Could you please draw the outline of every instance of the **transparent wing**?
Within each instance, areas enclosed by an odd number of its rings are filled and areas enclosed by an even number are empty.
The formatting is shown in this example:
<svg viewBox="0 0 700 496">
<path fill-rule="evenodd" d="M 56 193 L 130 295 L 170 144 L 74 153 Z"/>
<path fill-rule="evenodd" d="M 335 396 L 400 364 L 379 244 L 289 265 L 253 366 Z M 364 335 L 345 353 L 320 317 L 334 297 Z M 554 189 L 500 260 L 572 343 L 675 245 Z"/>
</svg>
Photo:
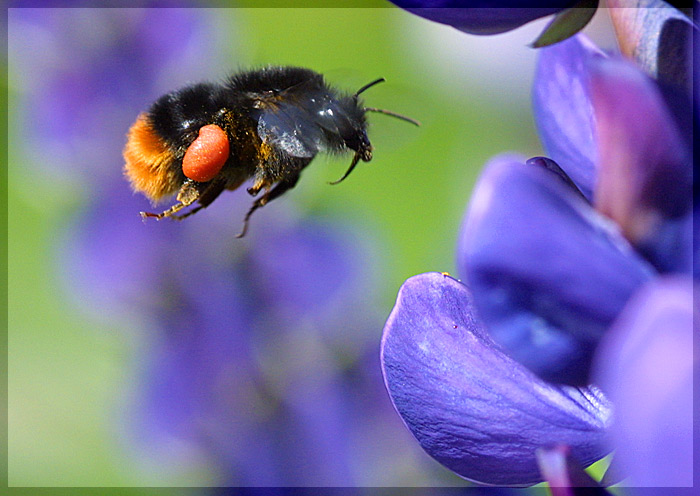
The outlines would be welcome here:
<svg viewBox="0 0 700 496">
<path fill-rule="evenodd" d="M 263 141 L 274 146 L 295 157 L 314 157 L 318 152 L 322 142 L 322 131 L 314 121 L 312 115 L 307 111 L 292 103 L 288 104 L 280 102 L 264 110 L 258 120 L 258 134 Z"/>
</svg>

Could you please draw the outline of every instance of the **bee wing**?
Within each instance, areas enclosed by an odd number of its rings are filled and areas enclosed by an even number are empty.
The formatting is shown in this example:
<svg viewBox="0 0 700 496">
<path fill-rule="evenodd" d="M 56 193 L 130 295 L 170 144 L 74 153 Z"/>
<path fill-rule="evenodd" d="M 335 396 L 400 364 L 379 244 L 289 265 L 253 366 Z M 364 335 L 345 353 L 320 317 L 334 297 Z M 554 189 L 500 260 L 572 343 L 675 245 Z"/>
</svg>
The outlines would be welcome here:
<svg viewBox="0 0 700 496">
<path fill-rule="evenodd" d="M 322 132 L 307 111 L 296 106 L 282 103 L 266 109 L 259 115 L 257 131 L 262 141 L 272 145 L 295 157 L 303 157 L 312 158 L 318 153 L 322 138 Z"/>
</svg>

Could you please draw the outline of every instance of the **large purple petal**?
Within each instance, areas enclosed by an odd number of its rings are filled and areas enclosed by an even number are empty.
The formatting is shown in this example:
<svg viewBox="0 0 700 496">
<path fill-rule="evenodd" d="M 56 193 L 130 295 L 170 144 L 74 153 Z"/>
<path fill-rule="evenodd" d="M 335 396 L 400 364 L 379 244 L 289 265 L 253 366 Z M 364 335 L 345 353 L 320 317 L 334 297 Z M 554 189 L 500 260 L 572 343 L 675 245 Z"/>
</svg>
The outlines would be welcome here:
<svg viewBox="0 0 700 496">
<path fill-rule="evenodd" d="M 536 449 L 559 444 L 570 445 L 574 458 L 587 465 L 605 455 L 604 434 L 609 414 L 609 402 L 596 390 L 546 384 L 505 354 L 490 338 L 476 319 L 470 291 L 459 281 L 440 273 L 429 273 L 409 278 L 401 288 L 394 308 L 386 324 L 382 341 L 381 356 L 386 385 L 398 412 L 426 451 L 437 460 L 464 477 L 482 483 L 496 485 L 529 485 L 542 481 L 536 459 Z"/>
<path fill-rule="evenodd" d="M 630 476 L 629 484 L 642 487 L 692 486 L 693 480 L 693 376 L 698 351 L 693 342 L 693 333 L 698 324 L 698 312 L 693 307 L 693 285 L 690 279 L 677 277 L 657 280 L 646 286 L 632 298 L 602 343 L 596 361 L 598 383 L 608 392 L 616 407 L 615 421 L 611 430 L 616 446 L 616 457 L 623 472 Z"/>
<path fill-rule="evenodd" d="M 628 61 L 621 59 L 606 59 L 592 63 L 591 89 L 596 121 L 596 135 L 599 148 L 599 176 L 595 190 L 595 204 L 597 209 L 617 222 L 626 237 L 634 244 L 653 252 L 652 263 L 663 269 L 678 269 L 677 254 L 684 252 L 673 244 L 669 246 L 670 225 L 689 212 L 692 201 L 692 172 L 691 161 L 673 119 L 653 81 Z M 682 231 L 676 236 L 675 245 L 683 243 Z M 664 242 L 663 251 L 657 246 Z"/>
<path fill-rule="evenodd" d="M 591 357 L 597 342 L 625 304 L 630 295 L 655 272 L 636 254 L 614 228 L 556 176 L 547 170 L 518 163 L 509 158 L 497 158 L 487 165 L 475 189 L 459 238 L 458 266 L 470 285 L 480 314 L 494 339 L 508 349 L 512 356 L 547 380 L 577 385 L 587 385 Z"/>
<path fill-rule="evenodd" d="M 560 165 L 573 180 L 588 199 L 592 199 L 596 178 L 596 165 L 597 155 L 594 132 L 594 120 L 589 85 L 589 65 L 591 60 L 605 56 L 602 52 L 583 35 L 578 35 L 563 42 L 540 50 L 533 89 L 533 103 L 535 120 L 541 140 L 547 155 Z"/>
<path fill-rule="evenodd" d="M 470 1 L 448 0 L 430 0 L 426 1 L 408 0 L 390 0 L 395 4 L 414 14 L 436 22 L 449 25 L 467 33 L 485 35 L 502 33 L 516 28 L 538 18 L 553 14 L 570 6 L 575 2 L 564 0 L 553 0 L 541 2 L 537 2 L 537 7 L 532 6 L 536 3 L 529 0 L 474 0 Z"/>
</svg>

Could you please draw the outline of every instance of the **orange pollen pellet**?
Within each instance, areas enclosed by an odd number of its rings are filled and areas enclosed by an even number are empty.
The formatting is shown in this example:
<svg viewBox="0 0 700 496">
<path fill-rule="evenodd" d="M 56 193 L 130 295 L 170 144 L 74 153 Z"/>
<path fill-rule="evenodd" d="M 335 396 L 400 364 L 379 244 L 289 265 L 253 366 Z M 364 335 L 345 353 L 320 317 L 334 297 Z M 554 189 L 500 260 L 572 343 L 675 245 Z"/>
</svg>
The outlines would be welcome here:
<svg viewBox="0 0 700 496">
<path fill-rule="evenodd" d="M 228 137 L 222 128 L 214 124 L 209 124 L 200 128 L 198 137 L 194 141 L 188 148 L 183 159 L 182 166 L 182 170 L 186 177 L 198 182 L 206 182 L 211 180 L 219 173 L 229 156 L 229 142 Z"/>
</svg>

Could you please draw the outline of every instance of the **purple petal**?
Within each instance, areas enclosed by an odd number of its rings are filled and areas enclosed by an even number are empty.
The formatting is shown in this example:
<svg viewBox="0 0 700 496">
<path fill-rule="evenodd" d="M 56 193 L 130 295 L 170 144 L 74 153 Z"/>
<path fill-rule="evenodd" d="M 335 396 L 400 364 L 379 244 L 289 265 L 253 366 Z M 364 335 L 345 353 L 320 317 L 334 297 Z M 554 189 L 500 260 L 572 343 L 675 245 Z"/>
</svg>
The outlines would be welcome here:
<svg viewBox="0 0 700 496">
<path fill-rule="evenodd" d="M 690 255 L 690 259 L 693 266 L 692 274 L 695 280 L 700 280 L 700 221 L 695 223 L 694 218 L 700 219 L 700 202 L 696 202 L 690 215 L 690 224 L 689 228 L 692 229 L 692 243 L 690 247 L 691 252 Z"/>
<path fill-rule="evenodd" d="M 604 432 L 609 413 L 608 401 L 595 389 L 578 389 L 547 384 L 502 352 L 476 320 L 471 295 L 466 286 L 451 277 L 436 272 L 411 277 L 401 288 L 394 308 L 386 324 L 382 340 L 381 357 L 386 385 L 396 409 L 424 449 L 437 460 L 463 477 L 482 483 L 497 485 L 530 485 L 541 481 L 535 454 L 539 448 L 560 444 L 570 445 L 574 457 L 586 466 L 605 455 Z"/>
<path fill-rule="evenodd" d="M 692 247 L 693 275 L 696 280 L 700 280 L 700 222 L 695 222 L 691 221 L 693 242 Z M 696 130 L 700 129 L 700 77 L 695 76 L 693 78 L 693 128 Z M 700 36 L 692 36 L 692 48 L 690 51 L 692 55 L 691 67 L 700 68 Z M 700 154 L 695 149 L 692 154 L 693 156 L 693 170 L 700 171 Z M 700 174 L 694 172 L 694 196 L 700 189 Z M 700 202 L 696 200 L 693 205 L 693 211 L 690 216 L 700 216 Z M 696 24 L 700 23 L 700 9 L 694 9 L 694 21 Z"/>
<path fill-rule="evenodd" d="M 652 269 L 631 248 L 613 227 L 555 175 L 547 170 L 515 162 L 509 158 L 497 158 L 487 165 L 477 185 L 461 230 L 458 252 L 458 266 L 473 291 L 478 310 L 494 339 L 506 348 L 513 357 L 547 380 L 577 385 L 587 385 L 591 357 L 598 340 L 635 290 L 653 275 Z"/>
<path fill-rule="evenodd" d="M 628 239 L 636 245 L 645 245 L 668 241 L 666 222 L 674 222 L 689 211 L 692 201 L 692 170 L 690 159 L 673 119 L 654 83 L 631 63 L 621 59 L 598 60 L 592 67 L 591 89 L 597 126 L 596 133 L 600 156 L 598 180 L 595 191 L 595 204 L 597 209 L 617 222 Z M 674 266 L 668 259 L 671 252 L 658 253 L 655 265 Z M 660 231 L 667 234 L 658 240 Z"/>
<path fill-rule="evenodd" d="M 574 1 L 558 0 L 537 2 L 538 8 L 532 8 L 533 2 L 528 0 L 473 0 L 468 2 L 453 0 L 430 0 L 426 1 L 406 0 L 390 0 L 395 4 L 414 14 L 436 22 L 449 25 L 467 33 L 483 35 L 502 33 L 516 28 L 538 18 L 553 14 L 570 6 Z"/>
<path fill-rule="evenodd" d="M 584 36 L 578 35 L 565 41 L 549 47 L 541 49 L 533 89 L 533 103 L 535 120 L 546 154 L 559 164 L 573 180 L 590 201 L 596 180 L 596 145 L 594 139 L 594 120 L 588 80 L 590 61 L 605 55 Z"/>
<path fill-rule="evenodd" d="M 629 484 L 642 487 L 692 486 L 693 480 L 693 388 L 694 358 L 698 352 L 693 343 L 693 333 L 698 323 L 698 313 L 693 307 L 693 285 L 690 279 L 677 277 L 658 280 L 647 285 L 633 297 L 602 343 L 596 361 L 598 382 L 610 395 L 616 406 L 615 421 L 611 431 L 616 441 L 616 454 L 622 470 L 630 476 Z"/>
</svg>

